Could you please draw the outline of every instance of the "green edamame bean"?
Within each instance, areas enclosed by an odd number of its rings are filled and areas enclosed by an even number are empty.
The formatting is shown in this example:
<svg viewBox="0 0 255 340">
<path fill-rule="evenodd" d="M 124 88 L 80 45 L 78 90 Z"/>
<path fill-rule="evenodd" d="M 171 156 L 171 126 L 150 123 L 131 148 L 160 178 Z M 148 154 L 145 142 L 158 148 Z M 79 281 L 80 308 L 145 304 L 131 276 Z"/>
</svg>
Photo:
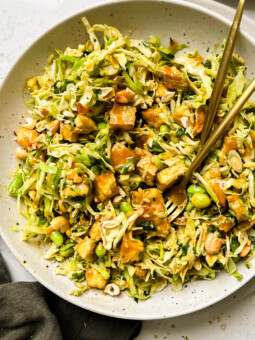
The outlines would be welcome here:
<svg viewBox="0 0 255 340">
<path fill-rule="evenodd" d="M 165 125 L 161 125 L 160 129 L 160 133 L 169 133 L 170 131 L 170 130 L 169 126 L 164 124 Z"/>
<path fill-rule="evenodd" d="M 62 245 L 59 251 L 60 255 L 64 257 L 67 257 L 73 255 L 74 251 L 73 246 L 76 244 L 72 243 L 69 243 L 65 245 Z"/>
<path fill-rule="evenodd" d="M 200 193 L 196 193 L 192 196 L 191 201 L 192 205 L 198 209 L 202 209 L 207 207 L 211 204 L 211 200 L 210 199 L 206 194 Z"/>
<path fill-rule="evenodd" d="M 127 214 L 129 212 L 133 210 L 133 208 L 129 203 L 125 202 L 121 202 L 119 206 L 119 209 L 123 212 Z"/>
<path fill-rule="evenodd" d="M 10 184 L 8 188 L 8 190 L 9 194 L 14 195 L 16 195 L 19 189 L 22 187 L 23 183 L 23 178 L 21 173 L 18 173 L 14 178 Z"/>
<path fill-rule="evenodd" d="M 191 211 L 193 207 L 193 205 L 190 200 L 187 204 L 186 208 L 184 209 L 187 211 Z"/>
<path fill-rule="evenodd" d="M 97 126 L 99 130 L 105 129 L 107 126 L 107 124 L 103 122 L 100 122 L 100 124 L 99 122 Z"/>
<path fill-rule="evenodd" d="M 107 250 L 103 247 L 101 243 L 99 243 L 96 248 L 95 252 L 98 257 L 102 257 L 106 254 Z"/>
<path fill-rule="evenodd" d="M 191 184 L 193 185 L 190 185 L 187 191 L 189 195 L 192 195 L 196 193 L 201 193 L 206 194 L 206 190 L 200 186 L 195 184 Z"/>
<path fill-rule="evenodd" d="M 54 233 L 53 231 L 50 237 L 52 241 L 53 241 L 55 245 L 59 247 L 62 246 L 63 242 L 64 242 L 64 238 L 62 234 L 58 231 L 54 231 Z"/>
</svg>

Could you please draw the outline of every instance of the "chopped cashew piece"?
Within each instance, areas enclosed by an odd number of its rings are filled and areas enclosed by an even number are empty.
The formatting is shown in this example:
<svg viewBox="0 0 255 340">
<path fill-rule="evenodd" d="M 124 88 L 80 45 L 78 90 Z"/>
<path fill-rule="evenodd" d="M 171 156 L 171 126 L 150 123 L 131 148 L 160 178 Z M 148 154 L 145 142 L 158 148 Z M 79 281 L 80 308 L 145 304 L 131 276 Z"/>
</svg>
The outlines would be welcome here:
<svg viewBox="0 0 255 340">
<path fill-rule="evenodd" d="M 215 237 L 214 234 L 210 233 L 207 237 L 205 241 L 205 250 L 206 250 L 208 254 L 213 255 L 218 253 L 223 242 L 220 238 Z"/>
<path fill-rule="evenodd" d="M 104 292 L 112 296 L 116 296 L 120 294 L 120 287 L 117 285 L 113 283 L 108 284 L 105 288 L 104 291 Z"/>
</svg>

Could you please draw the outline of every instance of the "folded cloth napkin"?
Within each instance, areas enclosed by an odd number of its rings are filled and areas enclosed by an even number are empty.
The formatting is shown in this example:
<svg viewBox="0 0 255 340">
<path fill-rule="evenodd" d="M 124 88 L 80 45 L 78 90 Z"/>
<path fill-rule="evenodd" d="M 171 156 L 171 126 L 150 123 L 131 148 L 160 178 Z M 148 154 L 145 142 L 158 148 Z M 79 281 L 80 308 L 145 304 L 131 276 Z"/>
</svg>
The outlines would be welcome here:
<svg viewBox="0 0 255 340">
<path fill-rule="evenodd" d="M 135 338 L 138 334 L 141 328 L 141 322 L 137 321 L 117 319 L 104 316 L 90 312 L 69 303 L 49 291 L 37 282 L 19 282 L 11 283 L 10 277 L 7 271 L 0 253 L 0 340 L 23 340 L 27 339 L 40 340 L 57 340 L 61 339 L 72 340 L 130 340 Z"/>
</svg>

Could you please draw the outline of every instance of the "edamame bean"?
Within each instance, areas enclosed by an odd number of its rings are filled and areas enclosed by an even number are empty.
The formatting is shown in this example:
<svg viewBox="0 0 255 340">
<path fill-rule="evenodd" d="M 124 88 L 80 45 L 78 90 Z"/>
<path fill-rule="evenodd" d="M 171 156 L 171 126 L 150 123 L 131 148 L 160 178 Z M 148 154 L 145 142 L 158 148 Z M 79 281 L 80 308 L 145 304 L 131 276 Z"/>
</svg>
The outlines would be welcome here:
<svg viewBox="0 0 255 340">
<path fill-rule="evenodd" d="M 185 210 L 187 211 L 191 211 L 193 207 L 193 203 L 192 205 L 191 201 L 189 201 L 186 206 Z"/>
<path fill-rule="evenodd" d="M 100 122 L 100 124 L 99 122 L 97 126 L 99 130 L 105 129 L 107 126 L 107 124 L 103 122 Z"/>
<path fill-rule="evenodd" d="M 64 238 L 62 234 L 58 231 L 54 231 L 54 233 L 53 231 L 50 237 L 51 239 L 57 247 L 63 246 L 62 245 L 64 241 Z"/>
<path fill-rule="evenodd" d="M 96 248 L 95 252 L 98 257 L 102 257 L 106 254 L 107 250 L 103 247 L 101 243 L 99 243 Z"/>
<path fill-rule="evenodd" d="M 74 251 L 73 246 L 76 244 L 72 243 L 69 243 L 65 245 L 62 245 L 59 252 L 61 256 L 66 257 L 73 255 Z"/>
<path fill-rule="evenodd" d="M 210 199 L 206 194 L 200 193 L 196 193 L 192 196 L 191 201 L 191 203 L 198 209 L 203 209 L 207 207 L 211 204 L 211 200 Z"/>
<path fill-rule="evenodd" d="M 193 185 L 190 185 L 187 191 L 189 195 L 192 195 L 196 193 L 201 193 L 206 194 L 206 190 L 200 186 L 196 184 L 191 184 Z"/>
<path fill-rule="evenodd" d="M 164 124 L 165 125 L 161 125 L 160 129 L 160 133 L 169 133 L 170 131 L 170 130 L 169 126 Z"/>
<path fill-rule="evenodd" d="M 119 209 L 123 212 L 127 214 L 129 212 L 133 210 L 133 208 L 129 203 L 125 202 L 121 202 L 119 206 Z"/>
</svg>

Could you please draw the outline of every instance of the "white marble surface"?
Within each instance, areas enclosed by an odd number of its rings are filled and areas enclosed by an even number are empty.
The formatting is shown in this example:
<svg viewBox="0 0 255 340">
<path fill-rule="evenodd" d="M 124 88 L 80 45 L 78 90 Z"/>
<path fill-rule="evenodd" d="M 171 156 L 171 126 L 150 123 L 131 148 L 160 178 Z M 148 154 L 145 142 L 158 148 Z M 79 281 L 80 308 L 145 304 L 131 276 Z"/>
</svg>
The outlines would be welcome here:
<svg viewBox="0 0 255 340">
<path fill-rule="evenodd" d="M 190 315 L 159 321 L 144 321 L 142 331 L 136 340 L 167 339 L 184 339 L 195 340 L 205 339 L 209 340 L 222 339 L 233 339 L 231 340 L 243 339 L 248 340 L 255 339 L 255 321 L 254 317 L 255 301 L 255 279 L 253 279 L 235 294 L 221 302 L 202 311 L 194 313 Z M 12 65 L 22 52 L 26 48 L 42 33 L 61 19 L 88 6 L 101 2 L 103 0 L 46 0 L 42 1 L 26 0 L 0 0 L 0 20 L 1 24 L 0 47 L 0 81 L 2 81 Z M 35 280 L 20 264 L 9 251 L 0 238 L 0 251 L 3 255 L 14 281 L 31 281 Z M 215 2 L 211 0 L 193 0 L 194 3 L 202 4 L 207 7 L 215 10 L 219 12 L 223 15 L 231 19 L 234 11 L 220 4 L 223 3 L 234 8 L 237 4 L 239 0 L 224 0 Z M 245 14 L 247 17 L 243 19 L 242 27 L 251 34 L 255 36 L 255 0 L 246 0 L 246 7 Z"/>
</svg>

